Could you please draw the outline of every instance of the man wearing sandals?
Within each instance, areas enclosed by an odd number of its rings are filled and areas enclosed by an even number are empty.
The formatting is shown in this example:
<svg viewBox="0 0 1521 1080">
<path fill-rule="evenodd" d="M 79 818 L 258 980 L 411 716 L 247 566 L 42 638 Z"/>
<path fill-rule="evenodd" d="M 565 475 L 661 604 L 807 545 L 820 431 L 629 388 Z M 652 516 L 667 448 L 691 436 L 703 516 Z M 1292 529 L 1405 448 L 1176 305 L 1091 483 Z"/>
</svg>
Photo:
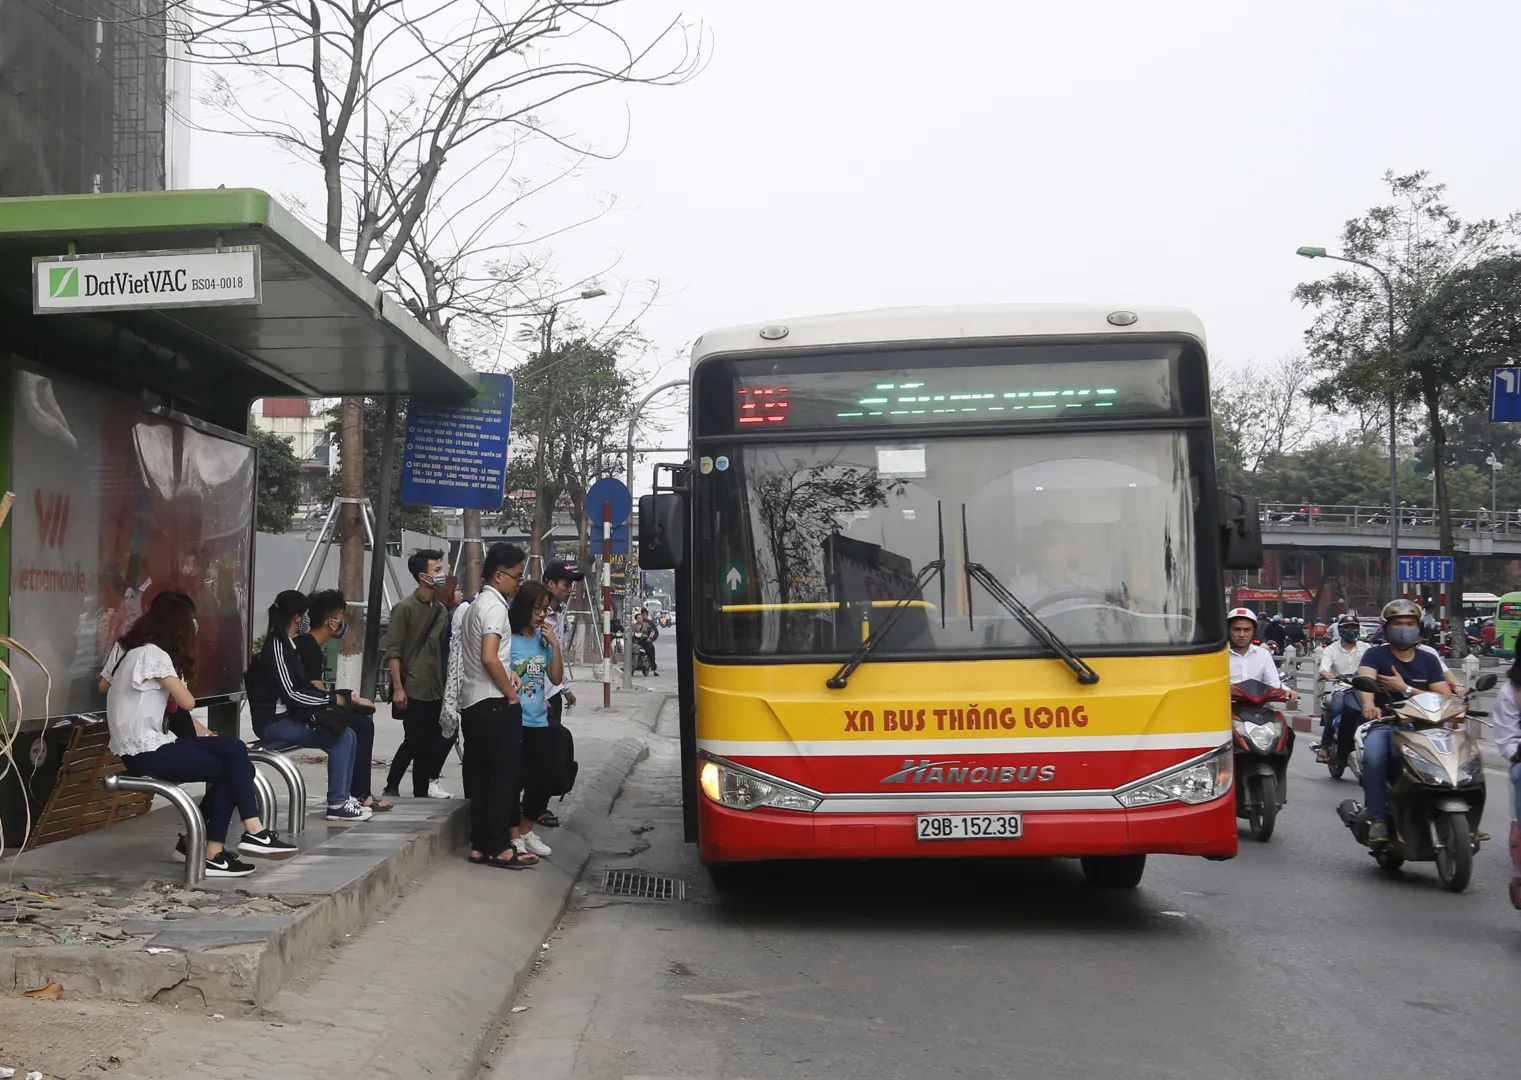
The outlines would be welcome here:
<svg viewBox="0 0 1521 1080">
<path fill-rule="evenodd" d="M 513 871 L 538 864 L 538 856 L 518 847 L 523 716 L 519 695 L 521 680 L 510 670 L 512 634 L 507 610 L 522 580 L 526 558 L 521 548 L 500 542 L 486 553 L 482 573 L 482 588 L 465 616 L 461 646 L 461 682 L 459 698 L 464 749 L 464 773 L 470 804 L 470 862 Z"/>
<path fill-rule="evenodd" d="M 543 583 L 550 596 L 550 610 L 543 621 L 563 647 L 568 642 L 567 629 L 568 602 L 575 583 L 584 580 L 585 574 L 562 562 L 548 565 L 543 577 Z M 548 722 L 551 726 L 563 723 L 564 709 L 576 705 L 576 696 L 569 686 L 568 666 L 561 682 L 548 685 Z M 537 819 L 537 824 L 549 828 L 557 827 L 560 823 L 556 815 L 547 809 Z"/>
</svg>

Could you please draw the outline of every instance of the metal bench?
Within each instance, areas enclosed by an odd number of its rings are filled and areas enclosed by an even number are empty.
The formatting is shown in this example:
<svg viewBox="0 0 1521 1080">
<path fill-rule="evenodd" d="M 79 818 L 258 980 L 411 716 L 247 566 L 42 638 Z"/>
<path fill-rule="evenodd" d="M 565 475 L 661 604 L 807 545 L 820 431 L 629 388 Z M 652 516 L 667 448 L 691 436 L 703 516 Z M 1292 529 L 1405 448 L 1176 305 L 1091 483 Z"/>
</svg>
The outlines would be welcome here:
<svg viewBox="0 0 1521 1080">
<path fill-rule="evenodd" d="M 183 821 L 186 839 L 185 883 L 188 888 L 198 884 L 205 878 L 205 863 L 206 827 L 197 802 L 177 784 L 152 778 L 118 773 L 102 777 L 102 786 L 109 792 L 125 791 L 146 793 L 165 798 L 179 811 Z"/>
<path fill-rule="evenodd" d="M 286 832 L 293 836 L 301 835 L 305 828 L 306 790 L 304 779 L 296 763 L 286 756 L 289 752 L 303 748 L 294 744 L 270 740 L 258 740 L 248 745 L 248 756 L 253 763 L 267 765 L 281 775 L 285 782 L 289 799 Z M 269 792 L 269 812 L 265 817 L 266 825 L 274 828 L 276 811 L 272 788 L 255 768 L 256 786 L 261 782 L 265 785 L 261 791 L 261 815 L 264 814 L 263 792 Z"/>
</svg>

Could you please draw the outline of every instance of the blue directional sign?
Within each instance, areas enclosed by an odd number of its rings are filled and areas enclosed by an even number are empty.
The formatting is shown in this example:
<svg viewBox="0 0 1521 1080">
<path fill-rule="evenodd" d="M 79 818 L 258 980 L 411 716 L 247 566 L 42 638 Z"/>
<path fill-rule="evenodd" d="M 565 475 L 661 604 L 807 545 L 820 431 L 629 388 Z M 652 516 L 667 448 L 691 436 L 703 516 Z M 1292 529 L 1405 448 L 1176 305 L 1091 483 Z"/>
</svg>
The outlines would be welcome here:
<svg viewBox="0 0 1521 1080">
<path fill-rule="evenodd" d="M 1454 558 L 1450 556 L 1401 556 L 1398 560 L 1398 580 L 1402 582 L 1429 583 L 1451 583 L 1454 579 Z"/>
<path fill-rule="evenodd" d="M 400 495 L 404 503 L 482 510 L 500 510 L 504 498 L 513 381 L 510 375 L 485 374 L 475 397 L 463 405 L 430 405 L 413 400 L 408 409 L 403 453 Z"/>
<path fill-rule="evenodd" d="M 610 521 L 615 527 L 627 521 L 632 509 L 632 498 L 628 488 L 622 481 L 614 477 L 603 477 L 595 482 L 587 492 L 584 505 L 589 520 L 595 527 L 603 524 L 603 513 L 605 505 L 611 512 Z M 593 541 L 600 540 L 600 528 L 594 528 Z"/>
<path fill-rule="evenodd" d="M 1521 368 L 1501 368 L 1492 370 L 1492 386 L 1490 420 L 1494 422 L 1521 422 Z"/>
</svg>

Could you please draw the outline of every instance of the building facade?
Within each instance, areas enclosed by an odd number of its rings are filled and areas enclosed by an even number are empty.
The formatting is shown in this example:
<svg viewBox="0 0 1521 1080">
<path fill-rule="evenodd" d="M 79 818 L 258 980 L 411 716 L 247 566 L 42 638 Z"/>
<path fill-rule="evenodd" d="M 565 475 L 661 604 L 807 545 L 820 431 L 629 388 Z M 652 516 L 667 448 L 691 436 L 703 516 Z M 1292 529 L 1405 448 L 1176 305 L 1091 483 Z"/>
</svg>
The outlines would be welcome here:
<svg viewBox="0 0 1521 1080">
<path fill-rule="evenodd" d="M 159 0 L 0 0 L 0 197 L 160 190 L 185 184 L 185 178 L 172 175 L 185 167 L 184 135 L 188 126 L 177 119 L 176 94 L 188 97 L 188 68 L 174 58 L 168 40 L 165 5 Z"/>
</svg>

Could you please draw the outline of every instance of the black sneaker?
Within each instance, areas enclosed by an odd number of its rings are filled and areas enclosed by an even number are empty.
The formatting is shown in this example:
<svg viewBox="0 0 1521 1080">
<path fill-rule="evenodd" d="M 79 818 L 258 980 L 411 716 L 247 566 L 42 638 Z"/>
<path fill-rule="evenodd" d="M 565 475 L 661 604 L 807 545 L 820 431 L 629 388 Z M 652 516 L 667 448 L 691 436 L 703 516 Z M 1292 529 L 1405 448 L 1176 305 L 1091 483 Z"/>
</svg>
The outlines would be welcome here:
<svg viewBox="0 0 1521 1080">
<path fill-rule="evenodd" d="M 235 878 L 247 876 L 255 872 L 256 867 L 239 859 L 225 848 L 216 857 L 207 859 L 205 865 L 205 872 L 207 877 Z"/>
<path fill-rule="evenodd" d="M 262 832 L 255 834 L 244 832 L 238 847 L 239 854 L 251 856 L 266 856 L 294 854 L 299 850 L 297 846 L 281 839 L 277 833 L 266 827 Z"/>
<path fill-rule="evenodd" d="M 186 842 L 184 834 L 179 834 L 174 850 L 176 860 L 183 862 L 186 857 Z"/>
</svg>

